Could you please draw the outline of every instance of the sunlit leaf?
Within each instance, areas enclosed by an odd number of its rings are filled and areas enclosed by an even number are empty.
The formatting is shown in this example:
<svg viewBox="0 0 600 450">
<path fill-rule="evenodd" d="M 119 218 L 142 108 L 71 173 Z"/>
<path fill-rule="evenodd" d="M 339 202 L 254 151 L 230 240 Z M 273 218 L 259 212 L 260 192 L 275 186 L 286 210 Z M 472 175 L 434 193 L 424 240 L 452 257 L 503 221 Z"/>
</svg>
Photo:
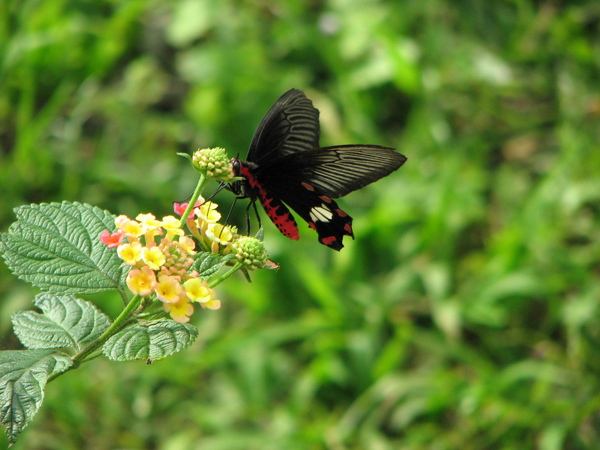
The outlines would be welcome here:
<svg viewBox="0 0 600 450">
<path fill-rule="evenodd" d="M 72 347 L 79 351 L 82 347 L 96 339 L 107 329 L 110 324 L 109 318 L 91 303 L 71 296 L 59 296 L 47 293 L 36 295 L 35 304 L 43 313 L 32 311 L 17 312 L 13 315 L 12 320 L 15 333 L 24 346 L 35 349 L 48 349 L 66 347 Z"/>
<path fill-rule="evenodd" d="M 193 268 L 193 269 L 198 271 L 200 278 L 208 278 L 222 268 L 228 261 L 234 257 L 233 255 L 220 256 L 209 252 L 202 252 L 197 255 Z"/>
<path fill-rule="evenodd" d="M 44 397 L 44 390 L 48 377 L 54 373 L 59 373 L 67 369 L 73 363 L 68 356 L 48 350 L 28 350 L 24 351 L 0 351 L 0 422 L 6 426 L 6 431 L 10 443 L 14 443 L 23 429 L 29 424 L 41 405 Z"/>
<path fill-rule="evenodd" d="M 99 208 L 84 204 L 64 202 L 60 204 L 56 203 L 24 206 L 14 209 L 18 219 L 7 232 L 0 235 L 0 249 L 10 269 L 20 278 L 46 291 L 64 294 L 92 293 L 120 288 L 123 276 L 123 267 L 114 249 L 108 249 L 106 245 L 100 242 L 99 237 L 102 231 L 115 229 L 114 218 L 110 213 Z"/>
<path fill-rule="evenodd" d="M 103 352 L 110 359 L 119 361 L 136 360 L 143 360 L 156 361 L 167 357 L 189 346 L 198 337 L 198 331 L 194 326 L 167 319 L 162 319 L 154 322 L 141 322 L 122 330 L 110 338 L 104 345 Z"/>
</svg>

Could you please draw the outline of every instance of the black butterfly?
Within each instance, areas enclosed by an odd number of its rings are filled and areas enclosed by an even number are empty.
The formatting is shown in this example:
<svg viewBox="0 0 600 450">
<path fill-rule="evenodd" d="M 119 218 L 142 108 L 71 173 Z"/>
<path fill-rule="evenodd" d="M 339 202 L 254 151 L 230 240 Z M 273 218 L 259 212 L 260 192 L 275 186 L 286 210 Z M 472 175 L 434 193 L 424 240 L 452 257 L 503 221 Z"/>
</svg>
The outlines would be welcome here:
<svg viewBox="0 0 600 450">
<path fill-rule="evenodd" d="M 298 227 L 286 204 L 307 222 L 309 226 L 317 231 L 320 243 L 339 251 L 343 246 L 343 236 L 353 236 L 352 218 L 338 207 L 334 200 L 378 180 L 396 170 L 406 161 L 406 157 L 391 148 L 372 145 L 347 145 L 319 148 L 319 112 L 301 90 L 291 89 L 279 98 L 264 117 L 254 135 L 246 161 L 232 158 L 235 175 L 242 179 L 231 184 L 230 189 L 242 198 L 250 198 L 252 205 L 258 198 L 269 217 L 284 235 L 295 240 L 299 239 Z"/>
</svg>

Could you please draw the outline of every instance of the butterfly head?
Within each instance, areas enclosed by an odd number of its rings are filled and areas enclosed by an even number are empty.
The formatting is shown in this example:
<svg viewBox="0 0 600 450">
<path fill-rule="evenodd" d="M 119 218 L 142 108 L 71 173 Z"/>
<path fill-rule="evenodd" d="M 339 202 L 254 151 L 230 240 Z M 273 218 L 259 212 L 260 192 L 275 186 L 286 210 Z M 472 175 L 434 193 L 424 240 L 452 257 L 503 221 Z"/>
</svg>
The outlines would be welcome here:
<svg viewBox="0 0 600 450">
<path fill-rule="evenodd" d="M 241 198 L 253 198 L 252 192 L 252 188 L 256 181 L 252 173 L 252 170 L 257 167 L 254 163 L 242 161 L 238 157 L 230 159 L 233 169 L 234 177 L 238 178 L 237 180 L 229 184 L 228 189 Z"/>
</svg>

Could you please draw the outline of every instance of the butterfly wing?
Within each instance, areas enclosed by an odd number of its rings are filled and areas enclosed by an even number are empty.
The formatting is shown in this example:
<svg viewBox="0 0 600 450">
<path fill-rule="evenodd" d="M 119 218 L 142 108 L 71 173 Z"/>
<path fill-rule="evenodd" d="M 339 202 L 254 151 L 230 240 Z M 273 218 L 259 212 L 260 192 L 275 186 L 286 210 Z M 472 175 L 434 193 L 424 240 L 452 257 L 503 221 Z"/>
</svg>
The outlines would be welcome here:
<svg viewBox="0 0 600 450">
<path fill-rule="evenodd" d="M 247 160 L 261 165 L 284 156 L 317 148 L 319 147 L 319 112 L 301 90 L 291 89 L 281 96 L 269 110 L 260 123 L 251 142 Z"/>
<path fill-rule="evenodd" d="M 348 214 L 341 210 L 334 200 L 313 190 L 311 185 L 304 183 L 298 191 L 292 194 L 283 194 L 284 202 L 304 220 L 308 223 L 309 227 L 313 229 L 317 232 L 319 242 L 335 250 L 340 250 L 344 247 L 342 241 L 344 236 L 349 236 L 354 238 L 352 227 L 352 219 Z M 276 195 L 283 195 L 275 189 Z"/>
<path fill-rule="evenodd" d="M 406 161 L 406 157 L 390 148 L 377 146 L 348 145 L 323 148 L 291 154 L 277 159 L 264 166 L 257 167 L 254 172 L 257 182 L 269 196 L 280 199 L 308 223 L 310 227 L 317 231 L 320 242 L 336 250 L 340 250 L 343 246 L 342 242 L 344 235 L 353 237 L 352 218 L 338 207 L 333 198 L 338 198 L 378 180 L 396 170 Z"/>
<path fill-rule="evenodd" d="M 269 162 L 257 168 L 254 173 L 258 179 L 267 189 L 285 192 L 287 198 L 304 183 L 311 185 L 319 194 L 334 198 L 342 197 L 355 190 L 359 189 L 388 175 L 404 164 L 406 157 L 391 148 L 369 145 L 345 145 L 316 149 L 287 155 Z"/>
</svg>

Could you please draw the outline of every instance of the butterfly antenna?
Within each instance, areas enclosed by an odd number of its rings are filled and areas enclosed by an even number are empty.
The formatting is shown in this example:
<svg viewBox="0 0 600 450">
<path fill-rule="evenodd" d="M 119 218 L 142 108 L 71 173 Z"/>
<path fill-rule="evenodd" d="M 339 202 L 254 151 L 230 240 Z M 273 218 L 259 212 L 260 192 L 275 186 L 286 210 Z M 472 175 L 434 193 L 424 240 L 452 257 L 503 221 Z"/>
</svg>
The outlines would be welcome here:
<svg viewBox="0 0 600 450">
<path fill-rule="evenodd" d="M 225 225 L 229 224 L 229 220 L 231 217 L 232 212 L 237 202 L 238 198 L 236 197 L 235 197 L 231 206 L 228 212 L 224 222 Z"/>
<path fill-rule="evenodd" d="M 217 188 L 209 198 L 205 200 L 205 202 L 209 202 L 222 190 L 227 187 L 227 183 L 223 182 L 220 182 L 219 186 Z"/>
</svg>

